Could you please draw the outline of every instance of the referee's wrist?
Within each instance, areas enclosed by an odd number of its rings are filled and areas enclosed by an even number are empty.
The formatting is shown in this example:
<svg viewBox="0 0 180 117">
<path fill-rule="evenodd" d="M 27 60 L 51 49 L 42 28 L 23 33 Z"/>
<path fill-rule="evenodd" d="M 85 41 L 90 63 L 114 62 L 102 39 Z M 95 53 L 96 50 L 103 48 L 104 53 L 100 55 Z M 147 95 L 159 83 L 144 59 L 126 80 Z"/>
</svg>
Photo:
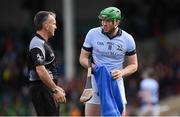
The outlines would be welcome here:
<svg viewBox="0 0 180 117">
<path fill-rule="evenodd" d="M 55 94 L 58 93 L 58 87 L 54 87 L 56 88 L 51 89 L 51 92 Z"/>
</svg>

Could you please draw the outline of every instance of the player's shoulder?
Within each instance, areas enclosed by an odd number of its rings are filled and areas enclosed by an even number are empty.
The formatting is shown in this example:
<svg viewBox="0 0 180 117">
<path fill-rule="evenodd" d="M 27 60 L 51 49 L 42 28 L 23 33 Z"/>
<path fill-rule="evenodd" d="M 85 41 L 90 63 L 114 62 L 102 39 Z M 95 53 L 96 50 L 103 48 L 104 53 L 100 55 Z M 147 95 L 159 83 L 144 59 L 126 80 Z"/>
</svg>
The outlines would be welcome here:
<svg viewBox="0 0 180 117">
<path fill-rule="evenodd" d="M 133 36 L 124 30 L 121 29 L 122 33 L 122 36 L 126 38 L 133 39 Z"/>
<path fill-rule="evenodd" d="M 144 84 L 156 84 L 158 82 L 153 78 L 149 77 L 145 79 L 142 81 Z"/>
<path fill-rule="evenodd" d="M 102 31 L 101 27 L 96 27 L 91 29 L 90 28 L 89 33 L 98 33 Z"/>
</svg>

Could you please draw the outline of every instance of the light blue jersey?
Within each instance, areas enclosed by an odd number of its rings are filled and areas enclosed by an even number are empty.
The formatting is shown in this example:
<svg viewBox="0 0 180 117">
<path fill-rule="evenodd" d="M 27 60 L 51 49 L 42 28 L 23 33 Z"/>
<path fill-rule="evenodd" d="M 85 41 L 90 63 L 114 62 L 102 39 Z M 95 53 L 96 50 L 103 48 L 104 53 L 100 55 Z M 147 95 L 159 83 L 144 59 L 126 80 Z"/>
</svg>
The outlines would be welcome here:
<svg viewBox="0 0 180 117">
<path fill-rule="evenodd" d="M 101 27 L 97 27 L 92 29 L 87 33 L 84 44 L 83 43 L 83 48 L 87 48 L 86 50 L 90 49 L 91 47 L 92 51 L 92 54 L 94 63 L 98 65 L 105 65 L 110 71 L 116 69 L 122 69 L 125 56 L 126 55 L 131 55 L 135 53 L 136 48 L 134 40 L 132 36 L 126 32 L 122 30 L 119 30 L 119 32 L 117 36 L 112 39 L 111 39 L 106 35 L 102 32 L 102 28 Z"/>
<path fill-rule="evenodd" d="M 93 62 L 97 65 L 104 65 L 110 71 L 112 70 L 123 69 L 123 65 L 125 57 L 125 56 L 134 55 L 136 52 L 136 48 L 134 40 L 132 36 L 126 32 L 122 30 L 119 30 L 118 34 L 115 36 L 111 38 L 109 37 L 103 32 L 101 27 L 97 27 L 90 30 L 87 34 L 83 45 L 83 49 L 84 49 L 87 51 L 92 52 Z M 116 80 L 118 84 L 120 91 L 123 103 L 125 104 L 127 103 L 125 93 L 123 78 L 118 78 Z M 88 103 L 100 104 L 98 95 L 96 97 L 94 96 Z M 97 93 L 97 86 L 95 81 L 93 77 L 92 79 L 92 87 L 95 93 L 96 91 Z"/>
</svg>

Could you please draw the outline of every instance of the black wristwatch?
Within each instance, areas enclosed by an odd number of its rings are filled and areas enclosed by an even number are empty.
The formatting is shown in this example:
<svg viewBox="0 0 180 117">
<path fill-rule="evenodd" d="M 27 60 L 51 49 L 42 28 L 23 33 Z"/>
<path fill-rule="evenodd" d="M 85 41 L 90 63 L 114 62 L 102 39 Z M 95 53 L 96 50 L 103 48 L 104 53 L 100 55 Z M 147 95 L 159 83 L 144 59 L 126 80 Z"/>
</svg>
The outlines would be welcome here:
<svg viewBox="0 0 180 117">
<path fill-rule="evenodd" d="M 59 92 L 58 91 L 57 88 L 55 88 L 52 90 L 50 91 L 55 94 Z"/>
</svg>

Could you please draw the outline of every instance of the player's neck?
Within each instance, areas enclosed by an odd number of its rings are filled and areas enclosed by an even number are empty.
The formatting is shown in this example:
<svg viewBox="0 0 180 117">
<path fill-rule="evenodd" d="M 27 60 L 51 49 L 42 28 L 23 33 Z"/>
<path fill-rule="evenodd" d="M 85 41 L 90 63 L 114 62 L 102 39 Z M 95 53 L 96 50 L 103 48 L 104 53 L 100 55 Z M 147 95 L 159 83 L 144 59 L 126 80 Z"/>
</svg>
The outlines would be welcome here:
<svg viewBox="0 0 180 117">
<path fill-rule="evenodd" d="M 112 30 L 108 35 L 111 37 L 115 37 L 113 36 L 117 35 L 119 28 L 118 27 L 114 29 L 112 29 Z"/>
</svg>

